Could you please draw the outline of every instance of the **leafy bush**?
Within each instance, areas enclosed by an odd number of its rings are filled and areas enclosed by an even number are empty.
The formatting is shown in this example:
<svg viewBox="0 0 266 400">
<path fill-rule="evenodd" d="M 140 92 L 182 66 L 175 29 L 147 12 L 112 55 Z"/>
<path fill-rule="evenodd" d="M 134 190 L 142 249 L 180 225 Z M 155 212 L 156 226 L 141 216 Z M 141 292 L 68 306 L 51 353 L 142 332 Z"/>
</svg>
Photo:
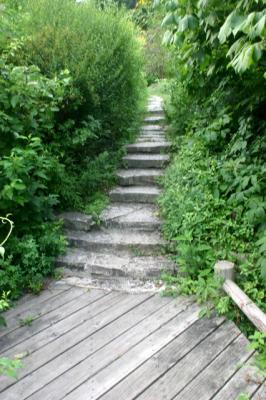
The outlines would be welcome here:
<svg viewBox="0 0 266 400">
<path fill-rule="evenodd" d="M 104 10 L 87 2 L 79 4 L 71 0 L 7 0 L 1 10 L 0 23 L 0 210 L 3 215 L 10 213 L 15 224 L 12 238 L 7 242 L 5 258 L 0 257 L 0 292 L 9 290 L 11 298 L 17 298 L 24 290 L 39 291 L 43 285 L 43 278 L 53 274 L 55 257 L 64 249 L 66 243 L 61 233 L 61 227 L 53 221 L 54 208 L 90 210 L 98 210 L 105 202 L 103 194 L 114 182 L 114 172 L 122 154 L 121 145 L 132 136 L 138 127 L 145 93 L 142 72 L 142 57 L 135 29 L 123 12 L 112 6 L 106 6 Z M 0 239 L 6 235 L 6 225 L 0 224 Z"/>
<path fill-rule="evenodd" d="M 56 156 L 61 165 L 53 175 L 51 188 L 59 195 L 60 204 L 65 208 L 84 209 L 95 192 L 111 185 L 114 179 L 113 159 L 119 160 L 116 154 L 122 143 L 127 140 L 136 132 L 139 125 L 145 92 L 144 80 L 142 74 L 142 56 L 136 30 L 123 10 L 111 5 L 106 5 L 103 11 L 90 2 L 76 3 L 70 0 L 24 0 L 23 5 L 23 12 L 26 17 L 19 20 L 18 29 L 23 32 L 23 42 L 9 59 L 16 64 L 36 64 L 43 74 L 53 79 L 60 76 L 61 70 L 68 70 L 72 78 L 59 107 L 60 112 L 55 111 L 54 117 L 55 129 L 47 130 L 42 140 Z M 100 179 L 104 174 L 98 169 L 95 175 L 95 165 L 102 166 L 105 158 L 105 170 L 104 184 L 98 185 Z"/>
<path fill-rule="evenodd" d="M 216 297 L 218 309 L 239 321 L 247 322 L 241 313 L 223 299 L 219 302 L 217 294 L 211 289 L 215 287 L 213 279 L 213 264 L 218 259 L 229 259 L 236 262 L 238 285 L 265 311 L 266 255 L 265 249 L 266 229 L 265 174 L 266 126 L 263 111 L 265 107 L 265 80 L 263 76 L 264 53 L 255 54 L 253 50 L 261 40 L 265 9 L 261 1 L 255 2 L 232 1 L 224 3 L 213 1 L 189 2 L 185 0 L 179 2 L 171 1 L 166 4 L 168 13 L 162 24 L 170 28 L 166 33 L 164 41 L 179 48 L 173 52 L 177 78 L 170 83 L 171 103 L 168 107 L 168 115 L 172 123 L 171 133 L 176 153 L 165 177 L 165 193 L 160 200 L 162 211 L 166 219 L 165 234 L 171 241 L 173 255 L 185 275 L 174 278 L 184 292 L 198 294 L 200 298 Z"/>
</svg>

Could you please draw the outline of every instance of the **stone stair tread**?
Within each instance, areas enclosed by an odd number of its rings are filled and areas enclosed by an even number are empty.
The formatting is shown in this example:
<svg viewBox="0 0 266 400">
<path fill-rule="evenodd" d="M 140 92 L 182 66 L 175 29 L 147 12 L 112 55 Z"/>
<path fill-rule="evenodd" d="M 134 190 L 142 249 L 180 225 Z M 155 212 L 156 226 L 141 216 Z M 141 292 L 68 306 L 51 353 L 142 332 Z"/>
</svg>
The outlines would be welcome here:
<svg viewBox="0 0 266 400">
<path fill-rule="evenodd" d="M 153 194 L 157 194 L 157 195 L 161 193 L 161 190 L 156 186 L 139 186 L 121 187 L 119 186 L 110 191 L 110 193 L 115 193 L 113 192 L 120 193 L 142 193 Z"/>
<path fill-rule="evenodd" d="M 168 142 L 164 142 L 163 144 L 160 142 L 154 142 L 150 143 L 148 142 L 144 142 L 140 144 L 134 143 L 136 144 L 127 145 L 126 147 L 128 152 L 140 152 L 138 151 L 144 152 L 148 152 L 161 151 L 169 148 L 170 147 L 170 143 Z"/>
<path fill-rule="evenodd" d="M 162 256 L 134 256 L 133 258 L 131 253 L 114 255 L 109 253 L 91 252 L 85 251 L 81 249 L 77 249 L 69 248 L 67 254 L 58 258 L 58 266 L 65 267 L 71 269 L 76 269 L 81 271 L 88 272 L 95 277 L 100 276 L 125 276 L 123 277 L 129 276 L 132 278 L 147 278 L 159 276 L 163 270 L 172 271 L 175 269 L 174 264 L 166 258 Z"/>
<path fill-rule="evenodd" d="M 151 160 L 168 161 L 169 159 L 169 155 L 157 154 L 129 154 L 125 156 L 124 155 L 123 160 Z"/>
<path fill-rule="evenodd" d="M 122 169 L 117 171 L 117 175 L 123 177 L 142 176 L 151 176 L 158 177 L 163 175 L 163 171 L 162 171 L 158 169 L 151 169 L 153 168 L 147 169 L 135 169 L 131 168 L 133 169 Z"/>
<path fill-rule="evenodd" d="M 165 121 L 165 117 L 162 115 L 151 115 L 153 116 L 148 116 L 144 118 L 144 122 L 148 123 L 159 122 L 157 123 L 164 121 Z"/>
<path fill-rule="evenodd" d="M 155 186 L 120 186 L 110 191 L 110 196 L 111 200 L 117 202 L 117 201 L 124 202 L 132 202 L 151 203 L 155 203 L 157 196 L 162 192 L 159 188 Z"/>
<path fill-rule="evenodd" d="M 62 219 L 64 221 L 64 225 L 67 229 L 71 229 L 89 231 L 95 224 L 94 220 L 93 220 L 92 216 L 79 212 L 64 212 L 62 213 L 61 213 L 56 216 L 58 219 Z"/>
<path fill-rule="evenodd" d="M 141 143 L 145 142 L 144 143 L 148 142 L 152 143 L 156 142 L 159 143 L 157 142 L 163 143 L 161 144 L 167 143 L 165 138 L 163 137 L 139 137 L 136 141 L 135 143 L 137 144 Z"/>
<path fill-rule="evenodd" d="M 137 186 L 146 184 L 150 185 L 156 183 L 156 179 L 163 175 L 163 171 L 160 169 L 136 169 L 131 168 L 129 169 L 125 169 L 117 171 L 118 181 L 120 185 L 124 186 L 137 185 Z"/>
<path fill-rule="evenodd" d="M 141 130 L 144 131 L 161 131 L 163 132 L 164 130 L 162 126 L 158 125 L 151 124 L 147 124 L 147 125 L 142 126 Z"/>
<path fill-rule="evenodd" d="M 167 155 L 159 154 L 137 153 L 135 154 L 129 154 L 124 157 L 123 156 L 123 161 L 126 168 L 138 168 L 142 169 L 149 168 L 163 168 L 165 164 L 169 161 L 169 156 Z"/>
<path fill-rule="evenodd" d="M 102 213 L 100 217 L 102 221 L 107 223 L 113 221 L 124 222 L 128 222 L 137 224 L 142 223 L 153 223 L 160 224 L 161 220 L 158 216 L 158 212 L 157 207 L 151 204 L 135 203 L 113 203 L 107 207 Z"/>
<path fill-rule="evenodd" d="M 81 239 L 95 243 L 121 243 L 130 245 L 146 243 L 153 244 L 164 244 L 165 242 L 162 238 L 159 232 L 146 233 L 146 232 L 133 232 L 129 230 L 109 229 L 101 229 L 101 230 L 86 232 L 71 231 L 67 231 L 67 238 L 74 238 Z"/>
</svg>

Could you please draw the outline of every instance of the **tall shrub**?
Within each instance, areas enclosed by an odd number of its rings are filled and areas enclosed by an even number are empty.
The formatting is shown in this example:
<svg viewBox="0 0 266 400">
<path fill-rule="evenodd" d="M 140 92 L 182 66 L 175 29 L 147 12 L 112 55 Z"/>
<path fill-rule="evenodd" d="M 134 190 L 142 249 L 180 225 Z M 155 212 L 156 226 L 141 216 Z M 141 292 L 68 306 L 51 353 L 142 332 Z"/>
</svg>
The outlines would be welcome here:
<svg viewBox="0 0 266 400">
<path fill-rule="evenodd" d="M 173 250 L 177 260 L 190 278 L 191 290 L 206 294 L 211 287 L 209 279 L 213 276 L 213 267 L 215 260 L 227 258 L 236 262 L 238 268 L 237 281 L 244 289 L 261 307 L 265 308 L 266 261 L 265 243 L 266 233 L 265 229 L 266 217 L 265 195 L 266 191 L 265 172 L 266 126 L 264 114 L 266 100 L 265 94 L 265 8 L 263 1 L 249 1 L 233 0 L 226 2 L 207 0 L 166 1 L 167 14 L 162 24 L 167 29 L 163 42 L 175 48 L 176 76 L 171 85 L 172 104 L 168 111 L 173 124 L 173 138 L 179 151 L 166 176 L 165 184 L 166 192 L 161 201 L 163 211 L 166 217 L 165 231 L 168 238 L 172 240 Z"/>
</svg>

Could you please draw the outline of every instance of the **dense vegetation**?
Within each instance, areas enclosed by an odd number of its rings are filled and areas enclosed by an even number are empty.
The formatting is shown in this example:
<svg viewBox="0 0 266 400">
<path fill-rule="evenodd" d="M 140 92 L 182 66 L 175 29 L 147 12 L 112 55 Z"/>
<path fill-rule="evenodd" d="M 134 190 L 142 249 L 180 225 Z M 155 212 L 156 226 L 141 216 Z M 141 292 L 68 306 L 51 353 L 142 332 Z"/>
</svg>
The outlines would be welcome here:
<svg viewBox="0 0 266 400">
<path fill-rule="evenodd" d="M 217 283 L 213 278 L 213 267 L 216 259 L 229 259 L 237 264 L 237 282 L 252 299 L 266 312 L 266 257 L 266 204 L 265 200 L 266 178 L 265 157 L 266 153 L 265 90 L 265 27 L 266 15 L 263 1 L 233 0 L 222 2 L 214 0 L 172 0 L 165 3 L 167 14 L 162 23 L 166 30 L 163 42 L 170 47 L 175 74 L 170 83 L 170 102 L 167 107 L 168 116 L 172 124 L 170 133 L 174 144 L 173 158 L 164 181 L 165 192 L 160 201 L 162 212 L 166 220 L 164 231 L 171 244 L 171 251 L 182 273 L 179 277 L 169 278 L 170 283 L 177 283 L 180 290 L 186 293 L 194 293 L 204 300 L 212 297 L 217 305 L 218 310 L 236 319 L 245 330 L 249 329 L 242 314 L 231 306 L 228 298 L 217 296 Z"/>
<path fill-rule="evenodd" d="M 0 216 L 11 214 L 10 218 L 14 223 L 14 230 L 5 245 L 5 256 L 0 255 L 0 293 L 9 291 L 11 297 L 15 298 L 25 290 L 39 291 L 43 284 L 43 277 L 53 273 L 55 256 L 65 248 L 65 240 L 61 233 L 61 226 L 53 220 L 54 210 L 67 209 L 98 211 L 100 204 L 105 201 L 103 194 L 114 181 L 114 171 L 121 156 L 122 143 L 133 135 L 139 123 L 145 94 L 141 50 L 137 32 L 124 11 L 111 5 L 103 9 L 89 2 L 76 3 L 72 0 L 6 0 L 0 7 Z M 0 244 L 7 233 L 7 224 L 0 224 Z"/>
</svg>

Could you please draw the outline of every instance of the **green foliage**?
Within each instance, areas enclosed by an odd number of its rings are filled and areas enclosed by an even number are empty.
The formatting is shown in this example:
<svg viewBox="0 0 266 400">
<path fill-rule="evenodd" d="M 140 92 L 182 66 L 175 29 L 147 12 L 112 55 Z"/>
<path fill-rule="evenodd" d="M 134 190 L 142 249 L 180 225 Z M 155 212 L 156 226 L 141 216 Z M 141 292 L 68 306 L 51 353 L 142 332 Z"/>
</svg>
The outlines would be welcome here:
<svg viewBox="0 0 266 400">
<path fill-rule="evenodd" d="M 133 21 L 141 28 L 141 39 L 144 44 L 145 68 L 147 82 L 149 86 L 161 79 L 165 78 L 171 74 L 171 65 L 169 53 L 161 44 L 163 36 L 163 32 L 161 31 L 160 24 L 164 11 L 164 7 L 159 7 L 155 10 L 152 5 L 152 2 L 148 1 L 140 1 L 132 14 Z"/>
<path fill-rule="evenodd" d="M 142 72 L 142 55 L 135 28 L 123 10 L 106 3 L 104 7 L 99 7 L 87 2 L 79 4 L 71 0 L 7 0 L 0 13 L 0 208 L 2 216 L 11 213 L 15 226 L 12 237 L 5 246 L 6 254 L 4 258 L 4 248 L 0 246 L 0 292 L 9 290 L 11 298 L 18 298 L 26 289 L 36 293 L 42 289 L 45 277 L 54 275 L 54 260 L 64 250 L 66 242 L 61 232 L 61 225 L 53 221 L 55 208 L 85 210 L 97 215 L 105 202 L 105 193 L 115 181 L 114 174 L 123 153 L 121 149 L 122 145 L 133 136 L 139 126 L 145 94 L 145 84 Z M 7 225 L 0 224 L 0 243 L 7 234 Z"/>
<path fill-rule="evenodd" d="M 0 301 L 0 314 L 5 311 L 10 307 L 10 303 L 8 297 L 10 293 L 11 292 L 4 292 L 1 294 Z M 3 316 L 0 315 L 0 327 L 2 327 L 6 326 L 6 322 Z"/>
<path fill-rule="evenodd" d="M 17 379 L 17 370 L 21 368 L 22 368 L 22 364 L 20 360 L 16 359 L 12 360 L 4 357 L 5 358 L 0 358 L 0 376 L 3 375 L 5 375 L 12 378 Z"/>
<path fill-rule="evenodd" d="M 162 25 L 171 27 L 165 37 L 165 42 L 173 44 L 172 53 L 176 67 L 176 77 L 170 82 L 171 104 L 166 107 L 172 124 L 170 132 L 173 142 L 174 155 L 164 180 L 165 191 L 160 202 L 165 221 L 164 234 L 170 241 L 170 250 L 180 269 L 181 275 L 175 282 L 184 293 L 195 294 L 202 300 L 212 299 L 219 311 L 235 319 L 247 333 L 253 332 L 245 318 L 226 298 L 222 298 L 213 280 L 213 265 L 217 259 L 228 259 L 234 261 L 237 267 L 237 282 L 261 309 L 265 311 L 266 257 L 265 249 L 266 223 L 265 181 L 266 127 L 264 116 L 265 102 L 264 53 L 255 56 L 249 49 L 249 57 L 245 55 L 246 47 L 256 46 L 265 34 L 263 15 L 265 11 L 261 1 L 253 2 L 232 1 L 224 3 L 216 1 L 192 1 L 166 2 L 168 14 Z M 239 39 L 244 43 L 238 48 L 234 47 Z"/>
<path fill-rule="evenodd" d="M 250 349 L 252 349 L 256 350 L 257 354 L 255 363 L 257 367 L 261 370 L 265 377 L 266 375 L 266 334 L 255 330 L 254 334 L 249 336 L 250 341 L 251 339 L 251 343 L 249 346 Z"/>
<path fill-rule="evenodd" d="M 19 320 L 19 323 L 21 327 L 27 326 L 31 326 L 33 322 L 36 317 L 29 315 Z"/>
<path fill-rule="evenodd" d="M 168 45 L 173 44 L 186 50 L 182 52 L 182 57 L 184 61 L 191 65 L 197 65 L 204 69 L 208 67 L 208 72 L 212 75 L 214 68 L 219 69 L 219 63 L 209 63 L 213 50 L 216 54 L 216 61 L 224 57 L 231 60 L 228 64 L 229 67 L 233 67 L 236 72 L 241 73 L 254 68 L 260 69 L 264 64 L 266 21 L 265 4 L 263 0 L 254 1 L 236 0 L 232 0 L 225 3 L 211 0 L 174 1 L 170 0 L 165 2 L 167 13 L 161 25 L 169 29 L 165 32 L 164 43 Z"/>
</svg>

